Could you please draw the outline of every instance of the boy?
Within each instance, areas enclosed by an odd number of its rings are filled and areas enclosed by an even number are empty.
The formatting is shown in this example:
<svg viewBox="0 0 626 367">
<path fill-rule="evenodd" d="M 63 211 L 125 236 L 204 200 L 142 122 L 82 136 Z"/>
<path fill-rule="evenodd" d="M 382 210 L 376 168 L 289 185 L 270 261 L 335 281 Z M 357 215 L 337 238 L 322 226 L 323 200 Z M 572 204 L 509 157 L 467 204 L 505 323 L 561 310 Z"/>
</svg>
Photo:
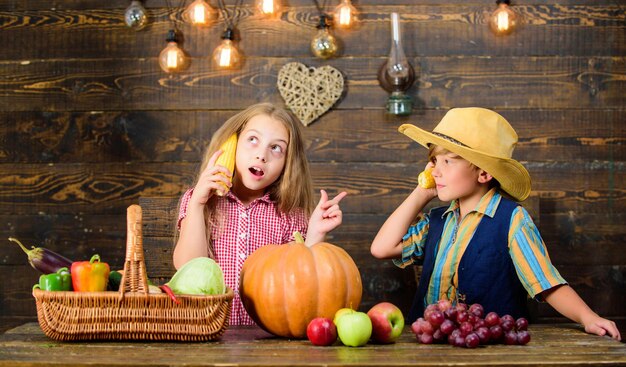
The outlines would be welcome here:
<svg viewBox="0 0 626 367">
<path fill-rule="evenodd" d="M 564 316 L 584 326 L 586 332 L 601 335 L 608 334 L 620 341 L 621 336 L 614 322 L 600 317 L 592 311 L 560 275 L 551 262 L 540 234 L 524 208 L 506 196 L 518 201 L 526 200 L 531 190 L 530 175 L 522 165 L 511 157 L 517 141 L 517 134 L 505 119 L 493 111 L 481 108 L 457 108 L 449 111 L 431 133 L 409 124 L 400 125 L 399 131 L 429 149 L 429 164 L 437 188 L 427 189 L 417 186 L 404 202 L 393 212 L 380 229 L 371 246 L 371 254 L 378 258 L 393 258 L 396 265 L 403 268 L 418 261 L 423 263 L 423 271 L 408 319 L 410 323 L 423 314 L 425 306 L 441 299 L 482 304 L 486 312 L 495 311 L 500 315 L 509 314 L 515 317 L 527 316 L 526 302 L 528 295 L 544 300 Z M 434 208 L 429 214 L 419 214 L 433 197 L 452 202 L 449 207 Z"/>
</svg>

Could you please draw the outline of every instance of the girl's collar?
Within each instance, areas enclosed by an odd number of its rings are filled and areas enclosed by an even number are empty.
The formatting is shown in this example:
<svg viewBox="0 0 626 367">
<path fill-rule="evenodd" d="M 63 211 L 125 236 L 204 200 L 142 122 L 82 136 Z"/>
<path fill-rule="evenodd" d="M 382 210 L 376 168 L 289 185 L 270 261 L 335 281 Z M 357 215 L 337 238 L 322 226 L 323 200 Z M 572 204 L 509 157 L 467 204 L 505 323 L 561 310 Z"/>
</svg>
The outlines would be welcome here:
<svg viewBox="0 0 626 367">
<path fill-rule="evenodd" d="M 273 203 L 275 202 L 271 199 L 269 191 L 268 193 L 267 191 L 264 195 L 251 201 L 248 206 L 252 206 L 259 202 Z M 244 205 L 241 201 L 236 195 L 231 192 L 233 191 L 228 191 L 226 195 L 226 199 L 227 198 L 235 201 L 241 205 Z"/>
</svg>

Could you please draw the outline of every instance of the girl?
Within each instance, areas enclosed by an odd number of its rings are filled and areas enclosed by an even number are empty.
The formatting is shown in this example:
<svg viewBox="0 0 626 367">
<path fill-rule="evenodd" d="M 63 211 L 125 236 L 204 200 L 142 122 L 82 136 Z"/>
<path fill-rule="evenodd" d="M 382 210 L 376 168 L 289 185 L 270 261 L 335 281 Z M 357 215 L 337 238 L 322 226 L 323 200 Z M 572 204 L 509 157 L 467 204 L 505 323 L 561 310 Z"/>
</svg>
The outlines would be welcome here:
<svg viewBox="0 0 626 367">
<path fill-rule="evenodd" d="M 281 244 L 293 241 L 293 231 L 299 231 L 306 237 L 305 244 L 311 245 L 324 240 L 325 234 L 341 224 L 342 218 L 339 202 L 347 193 L 342 192 L 330 201 L 324 189 L 318 204 L 313 210 L 312 185 L 301 132 L 297 118 L 288 111 L 268 103 L 262 103 L 251 106 L 232 117 L 214 134 L 204 156 L 203 161 L 193 188 L 188 190 L 181 198 L 178 223 L 179 233 L 173 257 L 174 265 L 177 269 L 193 258 L 207 256 L 215 259 L 223 270 L 226 284 L 235 291 L 230 321 L 231 325 L 254 324 L 246 312 L 237 292 L 240 272 L 246 258 L 261 246 L 268 244 Z M 238 137 L 234 172 L 229 172 L 225 167 L 214 164 L 222 153 L 219 148 L 235 132 Z M 216 191 L 223 189 L 223 183 L 231 189 L 223 196 L 216 195 Z"/>
</svg>

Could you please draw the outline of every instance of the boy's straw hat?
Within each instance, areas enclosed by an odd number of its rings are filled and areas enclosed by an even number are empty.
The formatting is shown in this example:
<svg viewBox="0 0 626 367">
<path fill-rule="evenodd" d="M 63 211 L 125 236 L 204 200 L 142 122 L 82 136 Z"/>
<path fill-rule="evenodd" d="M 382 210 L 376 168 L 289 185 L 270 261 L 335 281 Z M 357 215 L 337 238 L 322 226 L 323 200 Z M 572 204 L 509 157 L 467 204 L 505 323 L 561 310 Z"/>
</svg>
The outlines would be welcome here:
<svg viewBox="0 0 626 367">
<path fill-rule="evenodd" d="M 507 120 L 497 113 L 488 109 L 471 107 L 472 108 L 456 108 L 449 110 L 431 133 L 410 124 L 402 124 L 398 130 L 428 149 L 429 144 L 435 144 L 457 154 L 492 175 L 500 184 L 501 189 L 519 201 L 523 201 L 529 196 L 531 188 L 531 180 L 528 171 L 518 162 L 512 158 L 512 153 L 518 140 L 518 136 Z"/>
</svg>

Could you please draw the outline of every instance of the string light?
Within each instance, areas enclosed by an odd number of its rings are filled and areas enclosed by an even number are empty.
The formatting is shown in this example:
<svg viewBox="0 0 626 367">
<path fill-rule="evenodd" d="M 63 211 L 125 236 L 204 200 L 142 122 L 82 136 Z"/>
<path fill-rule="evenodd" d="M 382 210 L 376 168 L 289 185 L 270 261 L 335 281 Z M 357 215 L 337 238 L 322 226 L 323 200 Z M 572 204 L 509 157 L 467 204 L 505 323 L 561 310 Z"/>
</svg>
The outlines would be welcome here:
<svg viewBox="0 0 626 367">
<path fill-rule="evenodd" d="M 136 30 L 140 30 L 146 26 L 148 22 L 148 19 L 146 10 L 143 6 L 141 1 L 137 0 L 132 0 L 130 5 L 126 8 L 125 13 L 125 22 L 127 26 Z"/>
<path fill-rule="evenodd" d="M 158 59 L 160 68 L 167 73 L 174 73 L 182 71 L 188 67 L 190 63 L 189 59 L 178 43 L 182 38 L 182 33 L 179 35 L 175 22 L 175 18 L 170 17 L 172 28 L 168 31 L 166 39 L 167 45 L 160 53 Z M 168 14 L 172 14 L 172 8 L 169 0 L 166 0 L 166 4 L 168 9 Z M 182 8 L 185 0 L 181 0 L 178 8 Z"/>
<path fill-rule="evenodd" d="M 282 8 L 279 0 L 256 0 L 256 6 L 258 10 L 263 16 L 270 17 L 276 17 L 280 16 Z"/>
<path fill-rule="evenodd" d="M 215 64 L 218 68 L 225 69 L 233 69 L 239 67 L 241 59 L 240 54 L 233 42 L 234 38 L 234 33 L 231 28 L 227 28 L 221 37 L 222 41 L 213 53 L 213 60 Z"/>
<path fill-rule="evenodd" d="M 323 59 L 327 59 L 335 56 L 338 52 L 339 48 L 337 40 L 330 32 L 331 23 L 329 17 L 324 14 L 320 15 L 320 20 L 317 26 L 318 31 L 311 43 L 311 49 L 314 55 Z"/>
<path fill-rule="evenodd" d="M 166 39 L 167 45 L 161 52 L 159 56 L 159 65 L 166 73 L 173 73 L 183 71 L 188 65 L 188 59 L 183 50 L 178 45 L 178 41 L 176 31 L 172 29 L 168 31 L 167 37 Z"/>
<path fill-rule="evenodd" d="M 519 21 L 519 16 L 511 9 L 510 4 L 510 0 L 496 0 L 497 8 L 491 15 L 489 21 L 490 27 L 496 35 L 506 35 L 511 33 L 517 28 Z"/>
<path fill-rule="evenodd" d="M 317 30 L 316 34 L 312 40 L 310 46 L 312 52 L 315 56 L 323 59 L 327 59 L 333 57 L 339 53 L 339 45 L 337 40 L 330 32 L 332 25 L 332 17 L 324 12 L 327 0 L 325 0 L 321 6 L 318 0 L 313 0 L 316 7 L 319 13 L 319 21 L 317 27 L 316 25 Z"/>
<path fill-rule="evenodd" d="M 222 13 L 227 28 L 222 35 L 220 45 L 213 51 L 212 58 L 215 66 L 221 69 L 231 69 L 240 68 L 242 57 L 234 42 L 236 25 L 239 17 L 238 8 L 241 4 L 241 0 L 236 2 L 231 14 L 230 15 L 225 5 L 224 0 L 219 0 L 218 4 L 220 12 Z"/>
<path fill-rule="evenodd" d="M 183 16 L 185 20 L 195 26 L 203 27 L 211 25 L 218 18 L 218 14 L 217 10 L 210 5 L 204 0 L 195 0 L 186 8 Z"/>
<path fill-rule="evenodd" d="M 341 0 L 341 3 L 335 8 L 334 15 L 334 19 L 335 25 L 341 28 L 349 28 L 353 26 L 358 19 L 357 16 L 357 10 L 352 4 L 350 0 Z"/>
</svg>

